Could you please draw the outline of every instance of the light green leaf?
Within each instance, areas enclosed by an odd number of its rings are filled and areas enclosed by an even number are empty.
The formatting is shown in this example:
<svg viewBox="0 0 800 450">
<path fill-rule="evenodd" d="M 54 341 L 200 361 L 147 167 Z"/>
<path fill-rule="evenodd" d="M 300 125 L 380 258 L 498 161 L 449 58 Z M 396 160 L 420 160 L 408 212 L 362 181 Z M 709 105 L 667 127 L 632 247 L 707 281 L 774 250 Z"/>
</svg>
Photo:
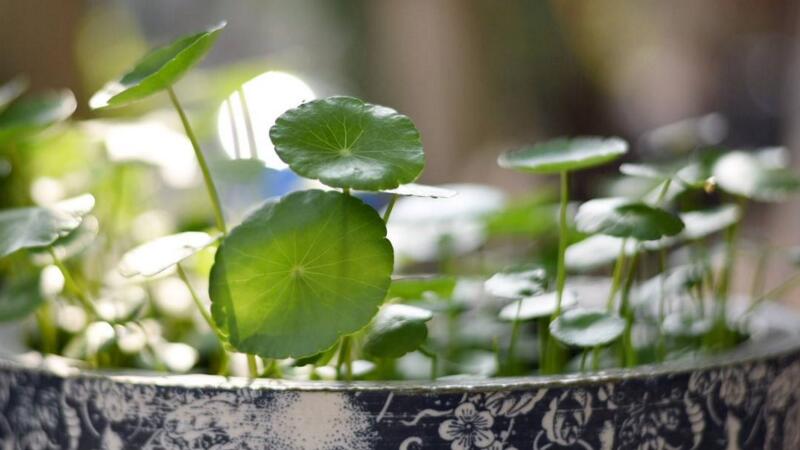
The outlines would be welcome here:
<svg viewBox="0 0 800 450">
<path fill-rule="evenodd" d="M 99 223 L 96 217 L 87 214 L 83 219 L 79 227 L 64 237 L 58 239 L 50 246 L 60 260 L 66 260 L 86 250 L 95 240 L 99 232 Z M 31 249 L 31 258 L 34 264 L 41 265 L 53 264 L 53 259 L 48 249 Z"/>
<path fill-rule="evenodd" d="M 739 207 L 733 204 L 726 204 L 713 208 L 704 210 L 692 211 L 680 214 L 680 216 L 685 225 L 685 229 L 680 237 L 690 240 L 695 240 L 722 231 L 740 220 L 740 211 Z"/>
<path fill-rule="evenodd" d="M 679 217 L 665 210 L 639 202 L 635 202 L 622 198 L 605 198 L 587 201 L 580 206 L 575 218 L 576 225 L 579 231 L 592 234 L 599 233 L 619 237 L 627 237 L 642 241 L 650 241 L 659 239 L 666 236 L 673 236 L 683 231 L 684 225 Z"/>
<path fill-rule="evenodd" d="M 599 346 L 609 344 L 621 336 L 625 329 L 625 320 L 618 316 L 601 311 L 597 311 L 578 308 L 564 312 L 550 324 L 550 334 L 564 344 L 583 348 Z"/>
<path fill-rule="evenodd" d="M 268 358 L 302 357 L 317 353 L 330 347 L 340 337 L 357 331 L 368 323 L 386 297 L 393 268 L 393 251 L 388 240 L 384 223 L 375 210 L 356 198 L 336 192 L 312 190 L 290 194 L 278 202 L 268 203 L 231 231 L 218 250 L 210 281 L 210 293 L 214 320 L 229 336 L 231 344 L 240 351 Z"/>
<path fill-rule="evenodd" d="M 24 77 L 18 76 L 0 86 L 0 113 L 6 109 L 9 105 L 26 91 L 28 87 L 28 80 Z"/>
<path fill-rule="evenodd" d="M 551 292 L 544 294 L 538 295 L 531 297 L 526 297 L 511 303 L 502 308 L 498 315 L 501 320 L 508 321 L 522 320 L 522 321 L 548 317 L 555 313 L 557 306 L 557 292 Z M 562 310 L 568 309 L 573 307 L 577 304 L 577 300 L 574 294 L 566 289 L 563 293 L 561 306 Z"/>
<path fill-rule="evenodd" d="M 424 155 L 419 133 L 410 119 L 389 108 L 366 103 L 357 98 L 338 96 L 308 102 L 286 112 L 279 117 L 270 131 L 270 137 L 280 158 L 290 166 L 292 170 L 305 177 L 319 180 L 328 186 L 371 191 L 392 189 L 415 180 L 424 168 Z"/>
<path fill-rule="evenodd" d="M 89 213 L 94 205 L 94 199 L 90 194 L 85 195 L 61 202 L 51 207 L 32 207 L 12 209 L 0 211 L 0 259 L 21 249 L 46 247 L 52 244 L 58 239 L 66 236 L 81 225 L 83 216 Z"/>
<path fill-rule="evenodd" d="M 115 106 L 121 106 L 134 101 L 140 100 L 170 87 L 186 74 L 190 68 L 202 60 L 211 49 L 225 26 L 224 22 L 205 31 L 191 35 L 183 37 L 165 46 L 152 51 L 139 60 L 133 69 L 124 75 L 120 79 L 107 84 L 90 99 L 90 107 L 94 109 Z"/>
<path fill-rule="evenodd" d="M 430 311 L 412 306 L 400 304 L 388 304 L 381 309 L 375 318 L 365 338 L 363 350 L 367 355 L 380 358 L 397 358 L 417 349 L 426 341 L 428 332 L 426 322 L 433 317 Z"/>
<path fill-rule="evenodd" d="M 758 201 L 771 202 L 779 202 L 784 200 L 790 195 L 800 191 L 800 177 L 788 169 L 781 167 L 780 163 L 771 162 L 767 152 L 763 151 L 755 154 L 742 151 L 734 151 L 719 158 L 713 168 L 714 179 L 718 186 L 727 192 Z"/>
<path fill-rule="evenodd" d="M 560 138 L 517 150 L 505 153 L 498 158 L 498 163 L 501 167 L 526 172 L 540 173 L 545 174 L 577 170 L 603 164 L 614 160 L 627 152 L 628 144 L 620 138 L 579 137 L 575 138 Z"/>
<path fill-rule="evenodd" d="M 143 244 L 125 253 L 118 267 L 119 272 L 126 277 L 140 276 L 151 277 L 160 273 L 202 250 L 215 242 L 217 238 L 203 232 L 185 232 L 162 237 Z"/>
<path fill-rule="evenodd" d="M 404 276 L 402 277 L 393 279 L 387 294 L 387 299 L 401 299 L 405 301 L 411 301 L 424 299 L 427 296 L 432 294 L 445 299 L 450 298 L 456 285 L 456 278 L 448 276 Z"/>
<path fill-rule="evenodd" d="M 71 91 L 65 90 L 47 92 L 14 102 L 0 113 L 0 142 L 4 142 L 26 138 L 70 117 L 75 110 L 77 105 L 75 98 Z"/>
<path fill-rule="evenodd" d="M 434 198 L 450 198 L 457 195 L 457 191 L 441 187 L 412 183 L 404 184 L 394 189 L 385 190 L 382 192 L 403 196 L 408 196 Z"/>
<path fill-rule="evenodd" d="M 530 297 L 538 294 L 543 291 L 547 281 L 546 272 L 540 268 L 526 270 L 509 270 L 501 272 L 495 274 L 484 283 L 484 288 L 487 293 L 493 296 L 510 299 L 517 299 L 523 297 Z"/>
<path fill-rule="evenodd" d="M 34 312 L 44 300 L 40 293 L 38 276 L 32 277 L 13 277 L 6 279 L 7 284 L 0 284 L 0 322 L 4 322 L 21 319 Z"/>
<path fill-rule="evenodd" d="M 593 270 L 614 262 L 622 250 L 624 239 L 606 235 L 594 235 L 569 246 L 566 251 L 565 258 L 565 263 L 568 269 L 583 272 Z M 628 240 L 625 244 L 625 249 L 626 255 L 631 255 L 635 252 L 636 244 L 634 240 Z"/>
</svg>

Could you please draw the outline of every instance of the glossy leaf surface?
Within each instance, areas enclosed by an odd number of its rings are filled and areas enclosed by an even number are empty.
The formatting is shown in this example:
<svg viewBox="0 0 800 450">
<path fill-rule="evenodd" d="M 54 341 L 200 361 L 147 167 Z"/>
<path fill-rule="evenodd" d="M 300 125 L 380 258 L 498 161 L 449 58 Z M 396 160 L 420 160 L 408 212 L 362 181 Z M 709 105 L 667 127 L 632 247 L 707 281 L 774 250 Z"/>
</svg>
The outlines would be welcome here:
<svg viewBox="0 0 800 450">
<path fill-rule="evenodd" d="M 575 138 L 560 138 L 506 153 L 499 157 L 498 164 L 502 167 L 519 171 L 545 174 L 577 170 L 600 165 L 614 160 L 626 153 L 629 146 L 624 140 L 617 138 L 583 137 Z"/>
</svg>

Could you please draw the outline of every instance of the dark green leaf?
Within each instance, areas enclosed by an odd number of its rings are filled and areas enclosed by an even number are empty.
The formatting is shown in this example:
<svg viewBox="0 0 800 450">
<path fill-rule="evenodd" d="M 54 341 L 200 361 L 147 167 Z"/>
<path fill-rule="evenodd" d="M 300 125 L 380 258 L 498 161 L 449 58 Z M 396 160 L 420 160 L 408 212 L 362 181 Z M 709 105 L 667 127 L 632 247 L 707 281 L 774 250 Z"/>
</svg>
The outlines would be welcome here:
<svg viewBox="0 0 800 450">
<path fill-rule="evenodd" d="M 0 211 L 0 258 L 4 257 L 21 249 L 45 247 L 51 245 L 58 239 L 66 236 L 80 225 L 83 217 L 90 212 L 94 205 L 94 199 L 91 195 L 87 194 L 82 196 L 61 202 L 52 207 L 32 207 L 12 209 Z"/>
<path fill-rule="evenodd" d="M 539 294 L 544 290 L 547 281 L 545 269 L 537 268 L 535 269 L 517 271 L 513 270 L 500 272 L 495 274 L 485 282 L 484 288 L 487 293 L 496 297 L 511 299 L 517 299 L 523 297 L 530 297 Z"/>
<path fill-rule="evenodd" d="M 588 310 L 580 308 L 566 311 L 549 325 L 551 335 L 564 344 L 583 348 L 599 346 L 609 344 L 621 336 L 625 329 L 625 320 L 618 316 L 601 311 Z"/>
<path fill-rule="evenodd" d="M 123 256 L 118 268 L 120 273 L 126 277 L 140 276 L 149 277 L 156 275 L 190 257 L 215 242 L 217 238 L 203 232 L 185 232 L 159 238 L 141 245 L 129 251 Z"/>
<path fill-rule="evenodd" d="M 576 170 L 603 164 L 614 160 L 627 152 L 628 146 L 624 140 L 617 138 L 583 137 L 575 138 L 560 138 L 517 150 L 505 153 L 499 157 L 498 164 L 502 167 L 525 172 L 542 173 L 552 173 Z"/>
<path fill-rule="evenodd" d="M 165 46 L 152 51 L 139 60 L 133 69 L 118 80 L 109 83 L 93 96 L 90 102 L 90 107 L 95 109 L 113 106 L 121 106 L 147 97 L 170 87 L 182 77 L 210 51 L 226 24 L 223 23 L 205 31 L 181 38 Z"/>
<path fill-rule="evenodd" d="M 608 198 L 591 200 L 581 205 L 575 218 L 576 225 L 579 231 L 592 234 L 599 233 L 619 237 L 627 237 L 642 241 L 656 240 L 666 236 L 673 236 L 683 231 L 684 225 L 678 216 L 659 208 L 621 198 Z"/>
<path fill-rule="evenodd" d="M 70 117 L 75 110 L 77 105 L 74 95 L 68 90 L 47 92 L 17 101 L 0 113 L 0 142 L 4 142 L 26 138 Z"/>
<path fill-rule="evenodd" d="M 307 178 L 318 179 L 328 186 L 371 191 L 393 189 L 402 184 L 411 183 L 418 177 L 424 166 L 424 155 L 419 133 L 410 119 L 389 108 L 370 104 L 353 97 L 330 97 L 305 103 L 284 113 L 270 130 L 270 137 L 280 158 L 299 174 Z"/>
<path fill-rule="evenodd" d="M 424 299 L 428 295 L 432 294 L 445 299 L 450 298 L 456 285 L 456 278 L 448 276 L 404 276 L 404 277 L 393 279 L 386 298 L 389 299 L 401 299 L 405 301 L 411 301 Z"/>
<path fill-rule="evenodd" d="M 377 315 L 366 336 L 363 348 L 365 354 L 380 358 L 397 358 L 417 349 L 426 341 L 428 332 L 426 322 L 432 318 L 432 313 L 428 310 L 407 305 L 397 304 L 390 304 L 383 307 Z"/>
<path fill-rule="evenodd" d="M 12 278 L 4 285 L 0 285 L 0 322 L 4 322 L 21 319 L 34 312 L 39 305 L 43 302 L 43 298 L 40 293 L 39 284 L 39 276 L 32 277 Z"/>
<path fill-rule="evenodd" d="M 524 298 L 511 303 L 502 308 L 498 316 L 502 320 L 509 321 L 522 320 L 522 321 L 548 317 L 555 313 L 557 306 L 557 292 L 548 293 Z M 571 291 L 565 290 L 562 296 L 562 302 L 561 306 L 562 310 L 571 308 L 577 304 L 577 299 Z"/>
<path fill-rule="evenodd" d="M 375 314 L 387 293 L 393 268 L 393 254 L 391 245 L 387 239 L 385 225 L 375 210 L 353 197 L 332 191 L 325 192 L 313 190 L 290 194 L 278 202 L 268 203 L 231 231 L 218 250 L 210 278 L 210 292 L 214 320 L 229 336 L 231 344 L 240 351 L 271 358 L 300 357 L 311 355 L 328 348 L 340 337 L 354 332 L 366 325 Z"/>
</svg>

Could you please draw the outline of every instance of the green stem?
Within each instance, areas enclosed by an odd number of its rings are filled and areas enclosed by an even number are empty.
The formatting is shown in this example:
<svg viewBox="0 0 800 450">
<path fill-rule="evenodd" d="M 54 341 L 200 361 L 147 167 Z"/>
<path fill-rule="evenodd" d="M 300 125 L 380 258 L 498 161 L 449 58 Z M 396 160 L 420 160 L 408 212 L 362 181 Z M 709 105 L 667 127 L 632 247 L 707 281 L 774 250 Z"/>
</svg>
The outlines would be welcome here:
<svg viewBox="0 0 800 450">
<path fill-rule="evenodd" d="M 613 271 L 611 288 L 607 302 L 607 311 L 612 312 L 614 308 L 614 300 L 619 289 L 626 261 L 626 254 L 627 238 L 623 238 L 619 255 L 615 264 Z"/>
<path fill-rule="evenodd" d="M 88 317 L 93 318 L 99 316 L 98 312 L 89 297 L 78 285 L 70 272 L 57 255 L 53 247 L 51 245 L 48 249 L 54 264 L 61 272 L 64 278 L 66 287 L 79 301 L 82 305 Z"/>
<path fill-rule="evenodd" d="M 800 273 L 796 273 L 765 293 L 755 298 L 747 310 L 750 312 L 764 300 L 772 298 L 778 298 L 783 294 L 800 284 Z"/>
<path fill-rule="evenodd" d="M 186 134 L 190 141 L 202 173 L 205 184 L 214 212 L 217 227 L 223 234 L 227 234 L 227 230 L 217 189 L 210 174 L 210 170 L 207 163 L 198 141 L 185 113 L 172 87 L 168 87 L 167 91 L 171 101 L 179 116 Z"/>
<path fill-rule="evenodd" d="M 344 336 L 342 339 L 336 369 L 337 379 L 342 380 L 342 367 L 345 366 L 345 378 L 348 382 L 352 380 L 352 356 L 351 354 L 352 340 L 351 336 Z"/>
<path fill-rule="evenodd" d="M 239 95 L 241 103 L 247 133 L 248 141 L 250 147 L 251 159 L 258 159 L 258 156 L 255 138 L 255 133 L 252 123 L 252 119 L 244 90 L 240 85 L 237 91 Z"/>
<path fill-rule="evenodd" d="M 586 365 L 588 353 L 588 349 L 584 348 L 582 351 L 581 359 L 580 364 L 580 372 L 585 372 Z"/>
<path fill-rule="evenodd" d="M 600 352 L 601 348 L 599 346 L 595 346 L 592 350 L 592 370 L 596 372 L 600 369 Z"/>
<path fill-rule="evenodd" d="M 42 353 L 51 354 L 57 353 L 58 347 L 58 337 L 57 330 L 53 322 L 52 311 L 49 302 L 45 301 L 38 309 L 36 313 L 37 325 L 38 325 L 41 337 L 41 345 Z"/>
<path fill-rule="evenodd" d="M 620 315 L 626 320 L 626 325 L 623 337 L 623 362 L 625 367 L 630 367 L 636 365 L 636 355 L 632 340 L 633 314 L 632 308 L 630 308 L 629 299 L 631 287 L 632 287 L 638 265 L 639 253 L 638 246 L 631 260 L 628 272 L 621 295 Z"/>
<path fill-rule="evenodd" d="M 437 377 L 438 357 L 433 351 L 424 346 L 418 348 L 419 352 L 430 359 L 431 363 L 430 379 L 434 381 Z"/>
<path fill-rule="evenodd" d="M 764 291 L 766 275 L 770 252 L 768 248 L 763 248 L 760 253 L 752 282 L 751 291 L 751 299 L 754 300 L 760 297 L 760 296 Z"/>
<path fill-rule="evenodd" d="M 542 373 L 546 373 L 546 367 L 548 359 L 547 355 L 549 347 L 549 318 L 543 317 L 538 319 L 537 324 L 537 328 L 539 344 L 539 360 L 540 370 Z"/>
<path fill-rule="evenodd" d="M 569 194 L 568 173 L 564 170 L 560 175 L 560 201 L 559 224 L 559 244 L 557 266 L 557 276 L 556 280 L 557 294 L 557 301 L 556 310 L 553 316 L 553 320 L 561 314 L 562 298 L 566 280 L 565 255 L 568 237 L 567 216 Z"/>
<path fill-rule="evenodd" d="M 670 177 L 665 180 L 662 188 L 657 198 L 656 204 L 659 206 L 662 204 L 669 190 L 671 184 L 672 178 Z"/>
<path fill-rule="evenodd" d="M 520 325 L 519 314 L 520 314 L 522 301 L 520 299 L 517 304 L 516 314 L 513 321 L 512 326 L 511 334 L 509 343 L 506 366 L 510 372 L 515 366 L 515 356 L 516 346 L 518 339 Z"/>
<path fill-rule="evenodd" d="M 238 132 L 236 124 L 236 118 L 232 102 L 230 98 L 225 101 L 226 108 L 228 113 L 234 149 L 234 156 L 237 160 L 241 158 L 241 145 L 240 145 Z"/>
<path fill-rule="evenodd" d="M 666 294 L 665 292 L 666 266 L 666 250 L 662 247 L 659 252 L 659 274 L 660 272 L 659 284 L 658 324 L 657 359 L 659 361 L 663 361 L 666 355 L 664 330 Z"/>
<path fill-rule="evenodd" d="M 197 308 L 205 321 L 218 338 L 222 344 L 225 341 L 224 335 L 216 325 L 213 319 L 191 284 L 186 273 L 180 264 L 176 264 L 176 269 L 180 279 L 181 279 L 187 288 Z"/>
<path fill-rule="evenodd" d="M 398 195 L 394 193 L 388 203 L 386 211 L 384 212 L 383 219 L 385 223 L 388 223 L 391 214 L 396 202 Z"/>
<path fill-rule="evenodd" d="M 258 375 L 258 370 L 257 361 L 255 355 L 251 354 L 247 354 L 247 358 L 249 373 L 250 378 L 254 378 L 252 379 L 258 378 L 259 374 Z"/>
</svg>

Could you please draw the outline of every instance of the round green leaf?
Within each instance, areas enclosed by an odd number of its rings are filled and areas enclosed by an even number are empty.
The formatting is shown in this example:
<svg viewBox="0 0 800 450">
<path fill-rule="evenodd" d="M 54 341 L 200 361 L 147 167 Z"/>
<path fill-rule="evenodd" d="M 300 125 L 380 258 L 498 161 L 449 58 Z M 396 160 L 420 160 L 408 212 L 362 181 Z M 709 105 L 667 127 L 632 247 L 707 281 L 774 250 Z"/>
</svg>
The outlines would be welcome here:
<svg viewBox="0 0 800 450">
<path fill-rule="evenodd" d="M 40 292 L 38 275 L 33 277 L 14 278 L 16 277 L 9 278 L 6 285 L 0 284 L 0 322 L 16 320 L 21 319 L 34 312 L 44 300 Z"/>
<path fill-rule="evenodd" d="M 434 198 L 450 198 L 457 195 L 457 191 L 445 188 L 414 183 L 410 183 L 401 185 L 395 189 L 385 190 L 382 192 L 403 196 L 408 196 Z"/>
<path fill-rule="evenodd" d="M 0 142 L 18 140 L 40 132 L 54 124 L 62 121 L 70 117 L 77 107 L 77 103 L 71 91 L 65 90 L 47 92 L 16 101 L 0 113 Z"/>
<path fill-rule="evenodd" d="M 9 105 L 27 90 L 28 86 L 28 82 L 26 78 L 19 76 L 3 84 L 0 88 L 0 112 L 4 111 Z"/>
<path fill-rule="evenodd" d="M 90 194 L 85 195 L 61 202 L 52 207 L 35 207 L 19 208 L 0 211 L 0 258 L 4 257 L 21 249 L 45 247 L 51 245 L 58 239 L 64 237 L 80 226 L 83 216 L 89 213 L 94 205 L 94 199 Z"/>
<path fill-rule="evenodd" d="M 564 312 L 550 324 L 550 333 L 559 341 L 567 345 L 585 348 L 609 344 L 621 336 L 625 329 L 626 323 L 621 317 L 604 312 L 578 308 Z"/>
<path fill-rule="evenodd" d="M 511 303 L 502 308 L 498 315 L 501 320 L 509 321 L 522 320 L 531 320 L 550 316 L 555 313 L 557 306 L 557 292 L 551 292 L 544 294 L 538 295 L 531 297 L 526 297 Z M 565 290 L 562 297 L 562 310 L 571 308 L 577 304 L 577 299 L 571 291 Z"/>
<path fill-rule="evenodd" d="M 622 250 L 624 241 L 626 255 L 632 255 L 636 249 L 636 243 L 632 240 L 625 241 L 624 239 L 612 236 L 604 235 L 593 235 L 568 247 L 565 256 L 565 264 L 570 270 L 581 271 L 588 271 L 596 269 L 611 263 L 615 261 Z"/>
<path fill-rule="evenodd" d="M 213 318 L 221 328 L 228 333 L 231 344 L 240 351 L 270 358 L 300 357 L 314 354 L 331 347 L 339 337 L 357 331 L 369 322 L 386 296 L 393 268 L 393 254 L 391 245 L 387 239 L 385 225 L 375 210 L 356 198 L 333 191 L 310 190 L 291 194 L 276 202 L 268 203 L 231 231 L 218 250 L 210 279 Z"/>
<path fill-rule="evenodd" d="M 270 130 L 270 137 L 280 158 L 289 165 L 292 170 L 305 177 L 319 180 L 328 186 L 371 191 L 391 189 L 416 180 L 424 166 L 424 155 L 419 133 L 410 119 L 389 108 L 370 104 L 353 97 L 336 96 L 305 103 L 284 113 Z"/>
<path fill-rule="evenodd" d="M 546 283 L 546 274 L 544 270 L 540 268 L 516 271 L 507 271 L 496 273 L 484 283 L 484 288 L 486 292 L 492 296 L 511 299 L 534 296 L 542 292 Z"/>
<path fill-rule="evenodd" d="M 156 275 L 188 258 L 215 242 L 216 238 L 204 232 L 185 232 L 159 238 L 141 245 L 127 252 L 122 258 L 118 268 L 119 272 L 126 277 L 140 276 L 149 277 Z"/>
<path fill-rule="evenodd" d="M 426 322 L 432 318 L 432 313 L 428 310 L 407 305 L 397 304 L 390 304 L 381 308 L 366 336 L 363 348 L 364 353 L 370 356 L 381 358 L 397 358 L 415 350 L 425 342 L 428 332 Z"/>
<path fill-rule="evenodd" d="M 584 203 L 580 206 L 575 218 L 576 225 L 579 231 L 592 234 L 599 233 L 619 237 L 627 237 L 642 241 L 650 241 L 659 239 L 665 236 L 672 236 L 681 232 L 684 228 L 684 224 L 678 216 L 659 208 L 653 207 L 641 202 L 634 202 L 621 198 L 594 199 Z"/>
<path fill-rule="evenodd" d="M 771 161 L 768 150 L 755 153 L 750 153 L 742 151 L 734 151 L 719 158 L 713 168 L 714 179 L 719 187 L 730 193 L 759 201 L 770 202 L 784 201 L 788 196 L 800 190 L 800 177 L 784 167 L 778 162 Z"/>
<path fill-rule="evenodd" d="M 210 51 L 225 26 L 225 22 L 202 32 L 182 37 L 167 45 L 154 50 L 141 58 L 132 70 L 124 75 L 120 79 L 107 84 L 90 99 L 90 107 L 95 109 L 113 106 L 121 106 L 147 97 L 170 87 L 182 77 Z"/>
<path fill-rule="evenodd" d="M 727 228 L 740 220 L 740 208 L 736 205 L 732 204 L 728 204 L 705 210 L 692 211 L 680 214 L 680 216 L 685 225 L 685 229 L 681 236 L 688 240 L 696 240 L 723 230 Z"/>
<path fill-rule="evenodd" d="M 620 138 L 579 137 L 575 138 L 559 138 L 514 151 L 504 153 L 498 159 L 498 163 L 501 167 L 526 172 L 540 173 L 544 174 L 571 171 L 600 165 L 616 159 L 627 152 L 628 144 Z"/>
</svg>

